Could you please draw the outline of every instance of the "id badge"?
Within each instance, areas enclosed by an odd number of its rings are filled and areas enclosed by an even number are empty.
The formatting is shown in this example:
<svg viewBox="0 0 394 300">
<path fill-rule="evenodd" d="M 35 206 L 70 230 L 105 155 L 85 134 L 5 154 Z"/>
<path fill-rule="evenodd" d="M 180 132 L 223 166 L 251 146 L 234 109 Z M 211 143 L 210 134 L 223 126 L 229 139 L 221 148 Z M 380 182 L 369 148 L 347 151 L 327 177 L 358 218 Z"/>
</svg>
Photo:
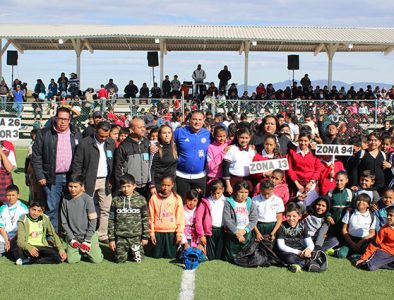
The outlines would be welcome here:
<svg viewBox="0 0 394 300">
<path fill-rule="evenodd" d="M 198 150 L 198 156 L 199 158 L 203 158 L 204 156 L 204 150 Z"/>
<path fill-rule="evenodd" d="M 149 159 L 149 154 L 147 153 L 143 153 L 143 159 L 144 161 L 148 161 Z"/>
<path fill-rule="evenodd" d="M 112 151 L 108 150 L 107 151 L 107 158 L 112 159 L 113 155 L 112 156 Z"/>
</svg>

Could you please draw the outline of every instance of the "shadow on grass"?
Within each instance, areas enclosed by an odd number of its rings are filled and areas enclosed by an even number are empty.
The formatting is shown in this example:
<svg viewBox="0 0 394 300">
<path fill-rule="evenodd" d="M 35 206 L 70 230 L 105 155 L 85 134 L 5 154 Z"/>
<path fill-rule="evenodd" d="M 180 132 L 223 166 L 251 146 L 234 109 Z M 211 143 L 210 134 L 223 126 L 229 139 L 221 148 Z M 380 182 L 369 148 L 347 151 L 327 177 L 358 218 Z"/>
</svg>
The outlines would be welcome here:
<svg viewBox="0 0 394 300">
<path fill-rule="evenodd" d="M 15 169 L 14 172 L 14 173 L 19 174 L 24 173 L 24 168 L 19 167 Z"/>
</svg>

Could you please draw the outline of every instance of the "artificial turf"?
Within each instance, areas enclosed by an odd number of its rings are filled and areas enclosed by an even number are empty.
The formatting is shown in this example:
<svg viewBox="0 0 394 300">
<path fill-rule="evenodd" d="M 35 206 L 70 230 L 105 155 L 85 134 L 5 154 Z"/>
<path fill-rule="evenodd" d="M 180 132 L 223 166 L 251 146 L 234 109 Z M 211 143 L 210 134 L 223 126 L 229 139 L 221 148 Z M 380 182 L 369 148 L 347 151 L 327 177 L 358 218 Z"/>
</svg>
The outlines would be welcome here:
<svg viewBox="0 0 394 300">
<path fill-rule="evenodd" d="M 106 259 L 103 263 L 96 265 L 85 262 L 77 264 L 15 266 L 13 262 L 4 257 L 0 258 L 1 283 L 0 288 L 0 299 L 65 299 L 78 298 L 85 299 L 178 299 L 182 273 L 182 268 L 180 264 L 175 264 L 165 259 L 158 259 L 146 258 L 142 264 L 130 263 L 118 265 L 111 261 L 112 256 L 106 245 L 102 247 Z M 329 258 L 329 267 L 325 273 L 309 273 L 305 272 L 294 274 L 283 268 L 256 268 L 246 269 L 220 261 L 205 262 L 199 266 L 196 272 L 196 278 L 195 299 L 345 299 L 392 299 L 394 275 L 394 271 L 382 270 L 368 272 L 357 269 L 351 265 L 349 261 L 343 259 Z M 19 168 L 14 174 L 14 181 L 21 189 L 21 200 L 27 200 L 28 192 L 24 184 L 23 166 L 26 149 L 17 149 L 17 159 Z"/>
</svg>

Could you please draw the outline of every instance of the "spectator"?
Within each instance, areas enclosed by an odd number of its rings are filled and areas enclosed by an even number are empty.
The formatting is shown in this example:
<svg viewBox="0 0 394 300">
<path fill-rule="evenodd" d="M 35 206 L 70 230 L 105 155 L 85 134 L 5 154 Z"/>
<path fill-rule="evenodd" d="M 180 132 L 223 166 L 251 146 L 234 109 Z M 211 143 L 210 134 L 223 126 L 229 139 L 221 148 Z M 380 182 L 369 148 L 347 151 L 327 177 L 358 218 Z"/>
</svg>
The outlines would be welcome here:
<svg viewBox="0 0 394 300">
<path fill-rule="evenodd" d="M 151 94 L 152 98 L 159 99 L 157 98 L 161 98 L 162 95 L 161 90 L 161 89 L 155 81 L 153 88 L 152 86 L 151 90 Z"/>
<path fill-rule="evenodd" d="M 304 92 L 309 91 L 309 90 L 311 86 L 311 81 L 308 75 L 309 74 L 305 74 L 303 78 L 302 78 L 300 82 L 302 86 Z"/>
<path fill-rule="evenodd" d="M 263 83 L 259 83 L 259 84 L 256 88 L 256 92 L 258 99 L 264 99 L 266 95 L 266 91 L 267 92 L 265 87 Z"/>
<path fill-rule="evenodd" d="M 139 98 L 144 99 L 150 98 L 149 97 L 149 88 L 148 88 L 146 83 L 143 83 L 143 84 L 140 90 Z"/>
<path fill-rule="evenodd" d="M 118 92 L 118 88 L 117 86 L 113 81 L 113 79 L 109 79 L 109 81 L 105 86 L 105 88 L 109 94 L 110 90 L 114 90 L 113 91 L 117 96 Z"/>
<path fill-rule="evenodd" d="M 227 65 L 225 65 L 223 69 L 219 72 L 218 77 L 220 81 L 219 82 L 219 88 L 220 90 L 223 86 L 225 90 L 226 89 L 228 82 L 231 78 L 232 78 L 231 73 L 228 69 Z M 217 96 L 217 93 L 216 94 Z"/>
<path fill-rule="evenodd" d="M 57 95 L 58 91 L 58 87 L 54 79 L 52 78 L 49 85 L 48 84 L 48 89 L 47 98 L 49 101 L 51 100 Z"/>
<path fill-rule="evenodd" d="M 7 107 L 6 108 L 7 100 L 7 96 L 9 92 L 9 89 L 6 83 L 5 84 L 5 80 L 1 80 L 0 87 L 0 92 L 1 108 L 0 108 L 2 113 L 4 113 L 6 111 Z"/>
<path fill-rule="evenodd" d="M 214 82 L 211 82 L 209 87 L 207 91 L 207 96 L 213 96 L 217 97 L 218 95 L 218 90 L 215 85 Z"/>
<path fill-rule="evenodd" d="M 125 92 L 124 98 L 134 98 L 138 97 L 136 96 L 139 91 L 138 87 L 134 84 L 133 80 L 130 80 L 128 85 L 124 88 L 124 92 Z"/>
<path fill-rule="evenodd" d="M 99 111 L 95 111 L 92 116 L 93 118 L 93 124 L 89 123 L 88 127 L 82 132 L 82 137 L 84 138 L 88 136 L 92 136 L 93 137 L 95 133 L 96 125 L 102 121 L 103 119 L 102 113 Z"/>
<path fill-rule="evenodd" d="M 180 88 L 181 88 L 181 84 L 179 80 L 177 75 L 174 75 L 174 79 L 171 82 L 171 90 L 173 98 L 175 95 L 177 99 L 181 97 Z"/>
<path fill-rule="evenodd" d="M 68 78 L 66 77 L 64 72 L 62 72 L 60 77 L 58 79 L 58 81 L 57 81 L 60 94 L 60 95 L 65 97 L 67 92 L 68 86 Z"/>
<path fill-rule="evenodd" d="M 95 204 L 97 209 L 99 218 L 98 237 L 101 242 L 108 243 L 108 220 L 111 203 L 111 187 L 109 182 L 112 175 L 115 147 L 115 143 L 112 139 L 108 139 L 111 127 L 107 121 L 101 121 L 96 125 L 95 134 L 87 137 L 82 140 L 76 150 L 71 168 L 72 174 L 78 175 L 82 175 L 84 179 L 85 193 L 94 198 Z"/>
<path fill-rule="evenodd" d="M 79 95 L 79 89 L 80 81 L 76 74 L 75 73 L 71 73 L 70 76 L 68 91 L 71 98 L 75 98 L 74 97 Z"/>
<path fill-rule="evenodd" d="M 17 89 L 13 91 L 13 102 L 14 100 L 13 108 L 16 112 L 17 114 L 17 118 L 20 118 L 23 108 L 23 99 L 24 95 L 20 85 L 17 85 L 16 88 Z"/>
<path fill-rule="evenodd" d="M 202 93 L 205 89 L 204 81 L 206 77 L 206 75 L 205 71 L 201 68 L 201 64 L 198 64 L 197 69 L 193 71 L 192 77 L 194 81 L 194 85 L 195 87 L 194 91 L 194 95 L 197 95 Z"/>
<path fill-rule="evenodd" d="M 33 146 L 32 159 L 33 170 L 39 183 L 44 187 L 46 194 L 47 213 L 55 229 L 59 231 L 59 210 L 63 192 L 66 186 L 67 179 L 75 149 L 82 137 L 78 130 L 71 125 L 71 111 L 65 107 L 60 107 L 57 111 L 54 124 L 48 127 L 41 129 L 37 134 L 36 140 Z"/>
<path fill-rule="evenodd" d="M 164 81 L 163 79 L 162 86 L 163 98 L 165 98 L 167 99 L 171 97 L 171 83 L 168 75 L 166 75 Z"/>
</svg>

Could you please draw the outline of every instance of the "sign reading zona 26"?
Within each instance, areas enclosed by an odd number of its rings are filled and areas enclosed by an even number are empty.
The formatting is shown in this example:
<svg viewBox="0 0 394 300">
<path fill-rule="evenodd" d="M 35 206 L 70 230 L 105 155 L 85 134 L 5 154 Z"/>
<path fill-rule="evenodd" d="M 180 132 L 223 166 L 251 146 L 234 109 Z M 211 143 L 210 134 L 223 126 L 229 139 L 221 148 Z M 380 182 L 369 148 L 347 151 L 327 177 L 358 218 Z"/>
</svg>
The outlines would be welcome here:
<svg viewBox="0 0 394 300">
<path fill-rule="evenodd" d="M 19 138 L 19 131 L 21 124 L 21 119 L 19 118 L 6 118 L 0 117 L 0 140 L 18 140 Z"/>
<path fill-rule="evenodd" d="M 281 158 L 283 159 L 277 159 L 261 161 L 253 162 L 249 165 L 250 170 L 250 174 L 255 174 L 274 170 L 276 169 L 287 170 L 289 169 L 288 162 L 286 158 Z"/>
<path fill-rule="evenodd" d="M 318 155 L 326 155 L 345 156 L 352 156 L 353 154 L 353 146 L 351 145 L 341 145 L 321 144 L 317 144 L 316 147 L 315 154 Z"/>
</svg>

